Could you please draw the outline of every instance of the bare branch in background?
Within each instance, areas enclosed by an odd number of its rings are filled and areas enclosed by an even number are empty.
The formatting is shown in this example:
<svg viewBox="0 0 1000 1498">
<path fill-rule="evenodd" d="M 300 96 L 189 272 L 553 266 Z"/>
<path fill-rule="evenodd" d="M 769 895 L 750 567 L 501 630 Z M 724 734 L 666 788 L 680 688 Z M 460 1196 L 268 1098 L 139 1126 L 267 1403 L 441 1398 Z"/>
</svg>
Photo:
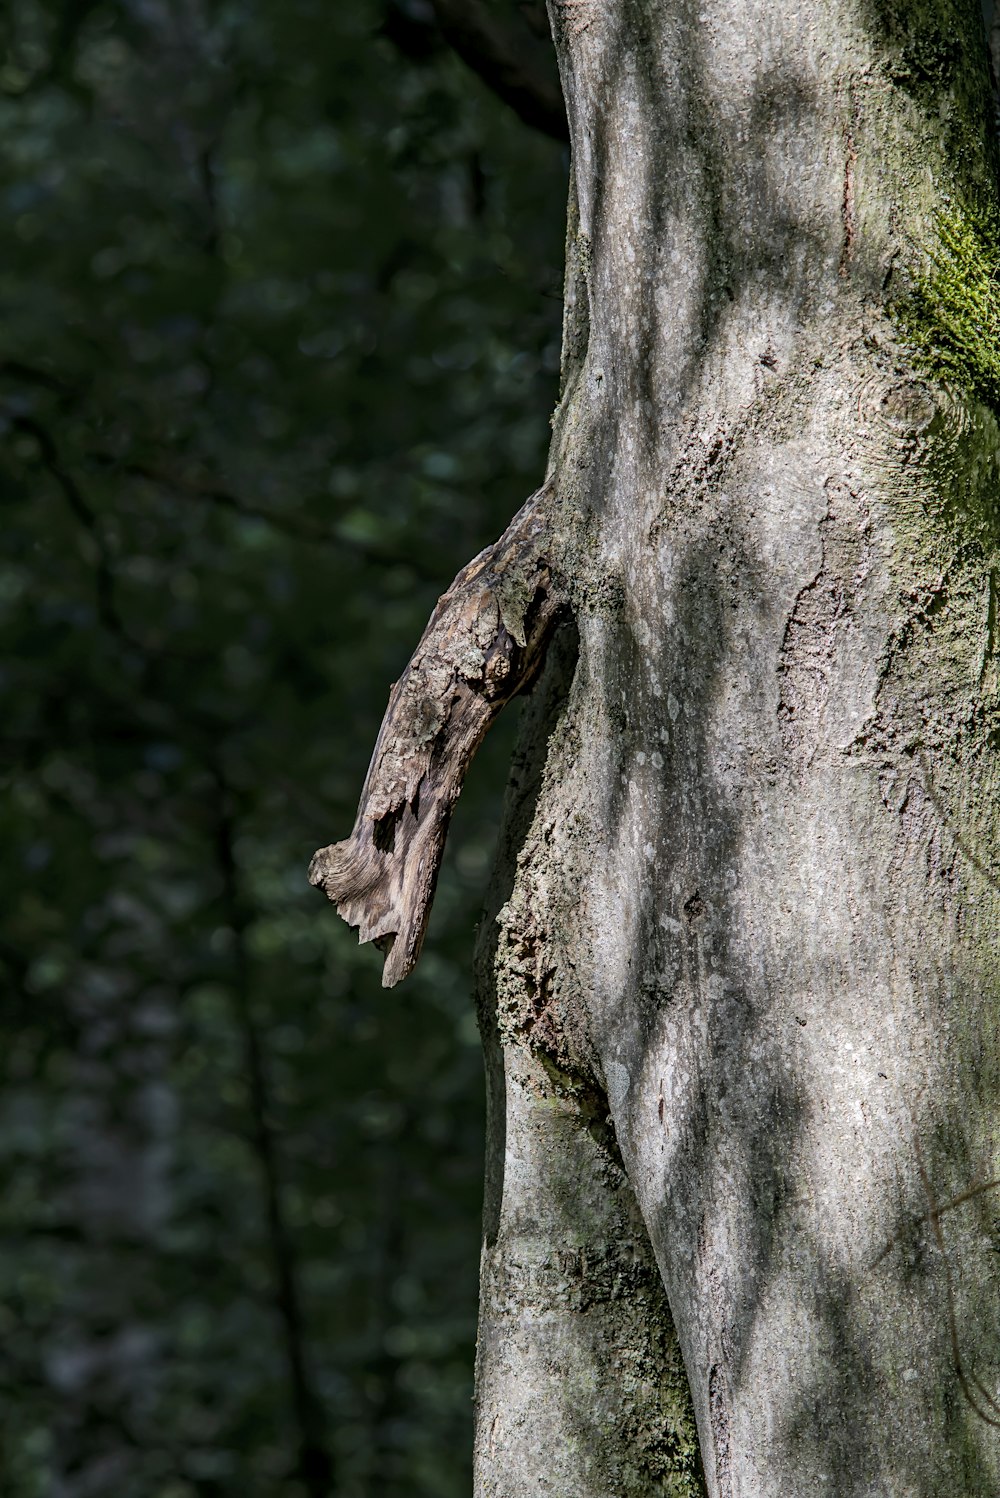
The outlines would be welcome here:
<svg viewBox="0 0 1000 1498">
<path fill-rule="evenodd" d="M 433 55 L 443 39 L 478 77 L 519 116 L 524 123 L 561 142 L 569 141 L 560 83 L 544 7 L 536 0 L 519 0 L 506 20 L 479 0 L 388 0 L 382 31 L 404 54 L 418 61 Z"/>
</svg>

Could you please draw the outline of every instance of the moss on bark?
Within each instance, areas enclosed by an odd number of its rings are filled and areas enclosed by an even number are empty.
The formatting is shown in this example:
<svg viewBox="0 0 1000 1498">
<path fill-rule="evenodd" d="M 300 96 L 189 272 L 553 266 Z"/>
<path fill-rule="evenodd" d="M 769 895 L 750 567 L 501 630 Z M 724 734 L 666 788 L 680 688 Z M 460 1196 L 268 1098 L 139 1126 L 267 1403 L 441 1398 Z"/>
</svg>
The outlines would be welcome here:
<svg viewBox="0 0 1000 1498">
<path fill-rule="evenodd" d="M 921 261 L 911 293 L 900 303 L 900 317 L 905 334 L 933 370 L 957 381 L 1000 415 L 1000 223 L 995 209 L 967 205 L 956 198 L 942 205 L 935 216 L 933 242 L 921 248 Z"/>
</svg>

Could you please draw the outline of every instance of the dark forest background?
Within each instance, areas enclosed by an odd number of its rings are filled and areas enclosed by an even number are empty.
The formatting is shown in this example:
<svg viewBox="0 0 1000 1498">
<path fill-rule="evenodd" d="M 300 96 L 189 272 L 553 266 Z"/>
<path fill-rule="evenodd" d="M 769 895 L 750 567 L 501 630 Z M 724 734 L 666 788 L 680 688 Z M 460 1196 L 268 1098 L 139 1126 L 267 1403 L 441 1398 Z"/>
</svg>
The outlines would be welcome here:
<svg viewBox="0 0 1000 1498">
<path fill-rule="evenodd" d="M 448 1498 L 467 1494 L 482 1162 L 482 1067 L 469 987 L 473 933 L 494 839 L 513 722 L 488 741 L 459 806 L 422 964 L 401 990 L 381 991 L 379 954 L 361 948 L 305 877 L 313 849 L 347 833 L 386 698 L 439 592 L 540 482 L 557 378 L 565 150 L 525 124 L 461 61 L 428 0 L 21 0 L 4 8 L 0 54 L 0 331 L 0 430 L 2 437 L 0 917 L 0 1492 L 4 1498 Z"/>
</svg>

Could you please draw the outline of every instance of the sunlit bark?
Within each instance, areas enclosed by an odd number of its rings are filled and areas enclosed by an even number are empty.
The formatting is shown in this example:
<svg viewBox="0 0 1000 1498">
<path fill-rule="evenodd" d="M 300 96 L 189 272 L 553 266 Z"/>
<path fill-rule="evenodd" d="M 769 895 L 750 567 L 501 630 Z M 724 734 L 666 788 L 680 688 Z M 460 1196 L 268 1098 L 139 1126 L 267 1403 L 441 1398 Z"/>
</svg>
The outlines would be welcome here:
<svg viewBox="0 0 1000 1498">
<path fill-rule="evenodd" d="M 652 0 L 554 0 L 551 11 L 572 136 L 563 393 L 554 424 L 547 513 L 572 622 L 558 633 L 523 733 L 479 969 L 490 1082 L 490 1133 L 478 1385 L 477 1494 L 499 1498 L 545 1491 L 574 1498 L 697 1492 L 703 1477 L 710 1498 L 972 1494 L 1000 1492 L 1000 1297 L 996 1229 L 998 1045 L 998 426 L 992 409 L 989 221 L 996 204 L 995 149 L 982 12 L 975 3 L 725 0 L 701 8 Z M 960 265 L 937 315 L 935 287 L 958 253 Z M 986 299 L 962 313 L 965 273 Z"/>
</svg>

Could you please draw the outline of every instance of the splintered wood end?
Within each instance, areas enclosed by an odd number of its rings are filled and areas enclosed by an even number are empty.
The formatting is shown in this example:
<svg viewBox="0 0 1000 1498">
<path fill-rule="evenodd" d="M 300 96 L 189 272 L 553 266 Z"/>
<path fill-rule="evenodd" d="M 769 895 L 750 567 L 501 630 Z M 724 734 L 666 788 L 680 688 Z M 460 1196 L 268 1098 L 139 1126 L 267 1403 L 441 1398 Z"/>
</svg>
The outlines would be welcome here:
<svg viewBox="0 0 1000 1498">
<path fill-rule="evenodd" d="M 543 488 L 524 505 L 503 536 L 466 566 L 440 600 L 410 662 L 393 689 L 370 764 L 351 837 L 316 852 L 309 869 L 310 883 L 323 889 L 362 942 L 373 942 L 385 953 L 382 986 L 391 987 L 413 971 L 422 946 L 451 815 L 471 760 L 490 725 L 508 700 L 528 685 L 540 665 L 551 627 L 564 599 L 552 575 L 546 505 L 550 492 Z"/>
</svg>

